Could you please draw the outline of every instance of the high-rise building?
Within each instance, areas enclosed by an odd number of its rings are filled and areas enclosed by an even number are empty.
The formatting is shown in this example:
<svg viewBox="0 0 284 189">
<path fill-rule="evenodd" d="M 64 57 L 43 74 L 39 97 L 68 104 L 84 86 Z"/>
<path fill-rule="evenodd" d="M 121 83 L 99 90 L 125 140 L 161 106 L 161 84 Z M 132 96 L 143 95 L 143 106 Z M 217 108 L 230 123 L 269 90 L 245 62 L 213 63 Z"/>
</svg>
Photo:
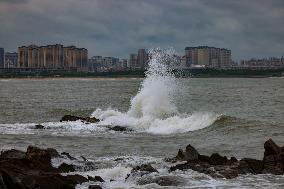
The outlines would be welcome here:
<svg viewBox="0 0 284 189">
<path fill-rule="evenodd" d="M 74 46 L 63 47 L 63 45 L 58 44 L 54 45 L 40 46 L 33 45 L 27 46 L 29 47 L 23 46 L 18 48 L 18 67 L 42 68 L 63 69 L 68 69 L 66 70 L 75 69 L 79 71 L 87 71 L 88 67 L 88 53 L 87 49 L 81 48 L 77 48 Z"/>
<path fill-rule="evenodd" d="M 222 68 L 231 66 L 231 51 L 227 49 L 204 46 L 199 46 L 197 47 L 186 47 L 185 49 L 185 53 L 187 61 L 187 65 L 197 66 L 216 67 Z"/>
<path fill-rule="evenodd" d="M 0 48 L 0 68 L 4 68 L 5 61 L 5 57 L 4 48 Z"/>
<path fill-rule="evenodd" d="M 18 53 L 14 52 L 15 53 L 6 52 L 5 55 L 5 68 L 15 68 L 17 67 L 18 59 Z"/>
<path fill-rule="evenodd" d="M 137 59 L 138 55 L 134 53 L 130 54 L 129 60 L 129 64 L 131 69 L 139 69 L 137 66 Z"/>
<path fill-rule="evenodd" d="M 140 69 L 145 69 L 147 66 L 147 58 L 148 60 L 147 54 L 145 49 L 140 49 L 138 50 L 137 61 L 137 67 L 142 68 Z"/>
</svg>

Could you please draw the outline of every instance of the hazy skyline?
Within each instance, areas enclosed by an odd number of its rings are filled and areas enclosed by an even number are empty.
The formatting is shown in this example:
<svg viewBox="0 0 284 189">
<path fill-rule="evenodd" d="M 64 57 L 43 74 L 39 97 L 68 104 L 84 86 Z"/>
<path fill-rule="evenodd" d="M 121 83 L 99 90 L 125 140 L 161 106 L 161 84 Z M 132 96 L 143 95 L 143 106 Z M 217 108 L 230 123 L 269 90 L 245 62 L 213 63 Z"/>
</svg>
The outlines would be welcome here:
<svg viewBox="0 0 284 189">
<path fill-rule="evenodd" d="M 236 1 L 220 0 L 181 0 L 177 1 L 169 0 L 78 0 L 0 0 L 0 47 L 4 47 L 6 51 L 17 51 L 17 46 L 33 44 L 42 45 L 58 43 L 65 45 L 74 45 L 88 49 L 90 57 L 94 55 L 126 57 L 132 52 L 136 52 L 138 48 L 173 47 L 180 53 L 184 53 L 184 47 L 190 46 L 206 45 L 232 49 L 232 59 L 237 60 L 258 57 L 280 56 L 284 55 L 284 0 L 256 0 L 250 1 L 240 0 Z"/>
</svg>

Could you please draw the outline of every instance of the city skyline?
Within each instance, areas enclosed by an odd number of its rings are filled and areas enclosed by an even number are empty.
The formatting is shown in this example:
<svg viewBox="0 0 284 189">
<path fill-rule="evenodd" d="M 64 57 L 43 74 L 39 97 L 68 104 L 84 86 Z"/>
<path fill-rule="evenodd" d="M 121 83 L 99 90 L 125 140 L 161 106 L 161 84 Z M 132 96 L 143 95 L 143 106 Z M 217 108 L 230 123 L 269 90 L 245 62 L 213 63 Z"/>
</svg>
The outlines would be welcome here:
<svg viewBox="0 0 284 189">
<path fill-rule="evenodd" d="M 266 1 L 219 1 L 174 1 L 165 0 L 151 1 L 147 0 L 137 1 L 96 1 L 84 0 L 79 2 L 74 0 L 68 1 L 64 0 L 58 1 L 53 0 L 45 1 L 26 0 L 22 1 L 16 0 L 11 1 L 4 0 L 0 2 L 0 19 L 2 24 L 0 31 L 0 46 L 5 48 L 9 52 L 16 52 L 16 47 L 28 44 L 51 44 L 60 43 L 67 46 L 72 45 L 86 47 L 91 55 L 113 56 L 125 59 L 128 53 L 140 48 L 152 48 L 159 47 L 163 48 L 172 47 L 182 53 L 185 46 L 195 46 L 204 45 L 227 48 L 232 50 L 232 59 L 237 61 L 258 57 L 278 57 L 283 55 L 284 43 L 282 19 L 284 15 L 283 7 L 284 3 L 280 0 Z"/>
</svg>

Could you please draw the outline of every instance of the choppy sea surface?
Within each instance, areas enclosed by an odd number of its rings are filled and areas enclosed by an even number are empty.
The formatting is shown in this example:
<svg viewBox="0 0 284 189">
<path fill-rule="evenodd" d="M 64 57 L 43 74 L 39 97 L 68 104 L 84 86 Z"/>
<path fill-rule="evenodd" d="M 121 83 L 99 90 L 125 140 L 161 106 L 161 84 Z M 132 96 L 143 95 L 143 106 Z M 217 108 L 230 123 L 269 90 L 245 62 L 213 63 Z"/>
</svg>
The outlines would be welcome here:
<svg viewBox="0 0 284 189">
<path fill-rule="evenodd" d="M 247 157 L 262 159 L 263 155 L 263 143 L 270 137 L 279 145 L 284 146 L 284 78 L 186 78 L 172 79 L 168 76 L 159 77 L 150 74 L 147 79 L 129 78 L 73 78 L 39 79 L 0 79 L 0 146 L 1 150 L 14 148 L 24 150 L 30 145 L 55 148 L 60 151 L 68 152 L 76 157 L 83 156 L 94 162 L 98 165 L 96 169 L 88 172 L 78 172 L 84 175 L 99 175 L 107 181 L 101 187 L 108 188 L 284 188 L 284 177 L 272 175 L 245 175 L 231 180 L 221 179 L 214 179 L 209 176 L 192 171 L 176 171 L 171 173 L 167 171 L 171 165 L 165 162 L 163 158 L 175 156 L 179 148 L 184 148 L 189 144 L 193 145 L 200 153 L 210 155 L 213 151 L 229 157 L 234 156 L 238 158 Z M 125 181 L 125 176 L 130 173 L 132 166 L 149 163 L 159 170 L 159 175 L 153 174 L 149 177 L 166 176 L 172 176 L 182 181 L 180 185 L 171 187 L 163 187 L 156 184 L 138 185 L 135 179 Z M 100 118 L 101 122 L 93 124 L 86 124 L 79 121 L 75 122 L 58 122 L 64 114 L 71 114 L 81 116 L 94 116 Z M 120 125 L 132 128 L 134 132 L 117 132 L 106 129 L 110 126 Z M 33 129 L 35 124 L 42 124 L 47 129 L 39 130 Z M 76 187 L 87 188 L 88 183 Z"/>
</svg>

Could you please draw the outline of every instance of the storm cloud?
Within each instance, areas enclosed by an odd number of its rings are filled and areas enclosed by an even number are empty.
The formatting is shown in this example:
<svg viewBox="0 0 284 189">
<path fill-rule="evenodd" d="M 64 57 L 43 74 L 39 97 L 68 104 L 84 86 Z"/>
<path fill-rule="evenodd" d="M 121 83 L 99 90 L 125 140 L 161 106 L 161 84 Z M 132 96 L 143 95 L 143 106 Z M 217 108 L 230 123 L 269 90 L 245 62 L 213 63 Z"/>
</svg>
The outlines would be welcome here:
<svg viewBox="0 0 284 189">
<path fill-rule="evenodd" d="M 234 60 L 258 57 L 280 56 L 284 55 L 284 0 L 240 0 L 236 1 L 220 0 L 79 0 L 0 0 L 0 45 L 8 51 L 16 51 L 18 46 L 33 44 L 44 45 L 48 44 L 61 43 L 65 45 L 74 45 L 87 48 L 90 56 L 96 55 L 126 57 L 132 52 L 136 52 L 138 48 L 148 48 L 159 47 L 163 48 L 174 47 L 178 52 L 183 53 L 185 46 L 205 45 L 228 48 L 232 50 L 232 55 Z"/>
</svg>

